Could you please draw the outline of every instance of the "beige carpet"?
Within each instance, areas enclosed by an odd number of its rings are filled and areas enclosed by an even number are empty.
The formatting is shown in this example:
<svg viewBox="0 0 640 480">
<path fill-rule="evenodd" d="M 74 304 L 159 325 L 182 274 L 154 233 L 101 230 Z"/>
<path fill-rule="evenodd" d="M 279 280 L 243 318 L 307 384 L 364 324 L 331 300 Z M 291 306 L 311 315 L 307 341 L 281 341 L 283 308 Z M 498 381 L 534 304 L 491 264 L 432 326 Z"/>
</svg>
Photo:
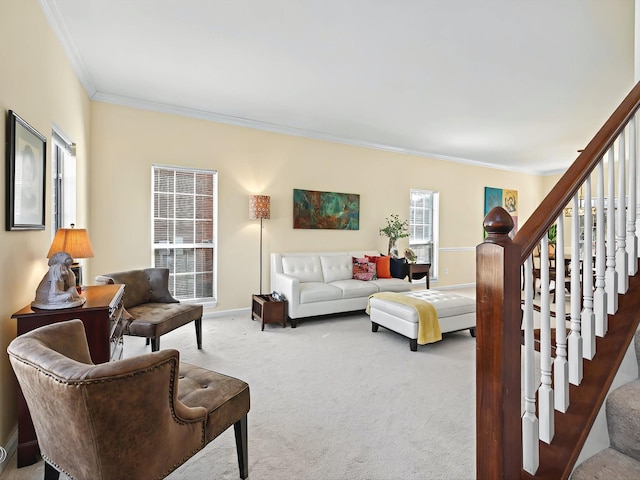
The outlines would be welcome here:
<svg viewBox="0 0 640 480">
<path fill-rule="evenodd" d="M 411 352 L 406 338 L 382 328 L 376 333 L 371 333 L 368 318 L 365 314 L 304 321 L 295 329 L 268 324 L 261 333 L 259 323 L 250 320 L 248 314 L 203 320 L 203 351 L 196 350 L 194 328 L 184 327 L 162 337 L 161 348 L 178 348 L 183 360 L 243 379 L 250 384 L 252 405 L 249 414 L 249 479 L 316 480 L 349 479 L 390 480 L 471 479 L 475 477 L 475 341 L 467 331 L 445 335 L 442 342 L 419 347 L 417 352 Z M 230 429 L 170 476 L 172 480 L 215 479 L 238 479 L 233 429 Z M 15 455 L 0 479 L 42 480 L 43 462 L 30 467 L 15 469 Z M 132 356 L 145 351 L 144 339 L 126 337 L 125 355 Z"/>
</svg>

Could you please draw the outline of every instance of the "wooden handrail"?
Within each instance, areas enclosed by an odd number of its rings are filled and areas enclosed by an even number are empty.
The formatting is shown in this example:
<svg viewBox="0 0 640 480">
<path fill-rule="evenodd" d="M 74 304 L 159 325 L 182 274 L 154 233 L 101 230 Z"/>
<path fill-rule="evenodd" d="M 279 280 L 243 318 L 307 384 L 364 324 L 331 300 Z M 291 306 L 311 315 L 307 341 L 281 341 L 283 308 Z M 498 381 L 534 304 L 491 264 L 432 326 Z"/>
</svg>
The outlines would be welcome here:
<svg viewBox="0 0 640 480">
<path fill-rule="evenodd" d="M 581 153 L 514 237 L 514 243 L 520 247 L 520 264 L 524 262 L 540 239 L 557 219 L 563 209 L 569 202 L 606 152 L 640 106 L 640 81 L 631 91 Z"/>
</svg>

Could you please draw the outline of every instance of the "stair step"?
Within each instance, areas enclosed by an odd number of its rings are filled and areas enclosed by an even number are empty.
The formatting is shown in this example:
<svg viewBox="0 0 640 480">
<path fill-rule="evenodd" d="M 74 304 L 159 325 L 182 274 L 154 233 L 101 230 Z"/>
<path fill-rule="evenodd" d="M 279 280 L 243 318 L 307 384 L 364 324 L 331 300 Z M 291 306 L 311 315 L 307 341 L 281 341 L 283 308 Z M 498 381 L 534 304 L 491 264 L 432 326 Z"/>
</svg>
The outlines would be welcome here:
<svg viewBox="0 0 640 480">
<path fill-rule="evenodd" d="M 571 480 L 627 480 L 640 478 L 640 462 L 637 461 L 611 448 L 609 448 L 600 452 L 588 459 L 577 467 L 571 475 Z"/>
<path fill-rule="evenodd" d="M 606 413 L 611 447 L 631 457 L 640 462 L 640 380 L 634 380 L 616 389 L 609 394 L 606 404 Z"/>
</svg>

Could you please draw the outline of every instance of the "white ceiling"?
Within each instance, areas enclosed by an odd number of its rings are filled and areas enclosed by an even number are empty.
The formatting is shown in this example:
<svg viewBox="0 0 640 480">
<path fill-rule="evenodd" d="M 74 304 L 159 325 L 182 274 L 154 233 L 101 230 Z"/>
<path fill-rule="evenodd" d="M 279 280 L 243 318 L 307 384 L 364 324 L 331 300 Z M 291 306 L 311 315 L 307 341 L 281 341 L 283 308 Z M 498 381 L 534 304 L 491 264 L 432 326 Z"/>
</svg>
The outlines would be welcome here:
<svg viewBox="0 0 640 480">
<path fill-rule="evenodd" d="M 634 0 L 162 0 L 39 0 L 91 98 L 257 128 L 534 173 L 549 173 L 566 169 L 633 86 Z"/>
</svg>

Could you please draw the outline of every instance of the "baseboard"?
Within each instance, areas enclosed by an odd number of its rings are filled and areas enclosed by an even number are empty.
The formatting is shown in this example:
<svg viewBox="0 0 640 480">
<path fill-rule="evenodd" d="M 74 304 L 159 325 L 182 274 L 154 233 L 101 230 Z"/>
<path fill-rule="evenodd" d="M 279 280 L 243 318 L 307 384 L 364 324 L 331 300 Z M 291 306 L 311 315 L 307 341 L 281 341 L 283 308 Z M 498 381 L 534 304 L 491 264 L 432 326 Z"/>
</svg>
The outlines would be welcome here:
<svg viewBox="0 0 640 480">
<path fill-rule="evenodd" d="M 8 463 L 8 460 L 17 452 L 18 432 L 16 428 L 11 436 L 10 436 L 6 447 L 2 447 L 0 444 L 0 476 L 3 473 Z M 3 453 L 6 453 L 6 457 L 2 460 Z M 4 448 L 4 452 L 1 450 Z"/>
<path fill-rule="evenodd" d="M 226 316 L 231 316 L 235 315 L 244 317 L 251 314 L 250 308 L 243 308 L 237 309 L 224 310 L 212 312 L 207 312 L 203 314 L 203 319 L 209 319 Z"/>
</svg>

